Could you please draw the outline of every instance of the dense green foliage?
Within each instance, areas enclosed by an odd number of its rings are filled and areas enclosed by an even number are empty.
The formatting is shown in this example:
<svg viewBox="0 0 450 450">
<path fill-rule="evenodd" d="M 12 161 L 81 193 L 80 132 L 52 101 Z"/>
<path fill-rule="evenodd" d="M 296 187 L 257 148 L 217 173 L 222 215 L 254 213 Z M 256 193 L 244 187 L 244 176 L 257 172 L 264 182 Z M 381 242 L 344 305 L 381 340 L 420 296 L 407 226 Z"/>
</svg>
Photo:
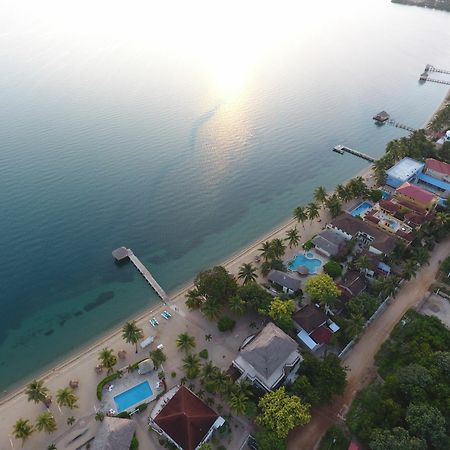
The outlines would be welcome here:
<svg viewBox="0 0 450 450">
<path fill-rule="evenodd" d="M 278 437 L 277 434 L 272 431 L 264 429 L 259 432 L 255 436 L 258 447 L 259 450 L 275 450 L 273 449 L 282 450 L 286 450 L 287 447 L 286 440 Z"/>
<path fill-rule="evenodd" d="M 204 359 L 208 359 L 208 350 L 206 349 L 204 349 L 199 352 L 199 354 L 200 358 Z"/>
<path fill-rule="evenodd" d="M 349 445 L 351 440 L 347 438 L 343 431 L 340 427 L 336 425 L 332 425 L 327 431 L 327 432 L 322 439 L 320 443 L 319 450 L 348 450 Z"/>
<path fill-rule="evenodd" d="M 338 277 L 342 274 L 342 268 L 340 264 L 335 261 L 331 260 L 330 259 L 323 267 L 324 272 L 330 276 L 334 279 Z"/>
<path fill-rule="evenodd" d="M 334 395 L 339 395 L 343 393 L 346 386 L 346 372 L 340 363 L 340 359 L 334 354 L 328 354 L 321 360 L 308 353 L 304 355 L 304 359 L 299 370 L 300 375 L 289 389 L 293 394 L 297 395 L 305 401 L 314 406 L 330 402 Z"/>
<path fill-rule="evenodd" d="M 265 394 L 260 400 L 258 405 L 261 411 L 260 415 L 256 418 L 256 422 L 274 432 L 281 439 L 286 438 L 290 430 L 298 426 L 304 425 L 310 421 L 311 416 L 309 411 L 311 406 L 303 401 L 298 397 L 294 395 L 287 395 L 284 386 L 276 390 Z"/>
<path fill-rule="evenodd" d="M 310 295 L 313 300 L 323 304 L 333 305 L 336 298 L 340 295 L 340 291 L 330 276 L 326 274 L 318 274 L 320 275 L 315 275 L 308 278 L 305 284 L 304 289 L 307 294 Z"/>
<path fill-rule="evenodd" d="M 222 332 L 224 332 L 233 330 L 236 324 L 236 321 L 227 316 L 223 316 L 219 319 L 218 324 L 218 329 Z"/>
<path fill-rule="evenodd" d="M 389 341 L 384 344 L 376 357 L 379 372 L 385 383 L 375 382 L 358 394 L 347 417 L 347 423 L 352 431 L 364 442 L 369 443 L 372 450 L 397 449 L 449 449 L 450 407 L 450 332 L 436 317 L 422 316 L 411 310 L 395 328 Z"/>
<path fill-rule="evenodd" d="M 239 287 L 237 294 L 238 297 L 243 301 L 246 306 L 246 308 L 257 312 L 261 309 L 266 309 L 269 305 L 273 297 L 263 288 L 259 285 L 255 283 L 249 283 L 249 284 Z"/>
<path fill-rule="evenodd" d="M 274 321 L 276 325 L 280 327 L 283 331 L 288 332 L 293 328 L 292 315 L 295 310 L 295 302 L 292 300 L 283 300 L 279 298 L 274 298 L 271 302 L 267 310 L 261 310 L 261 313 L 266 314 Z"/>
<path fill-rule="evenodd" d="M 130 445 L 129 450 L 138 450 L 139 448 L 139 442 L 136 436 L 136 434 L 134 434 Z"/>
</svg>

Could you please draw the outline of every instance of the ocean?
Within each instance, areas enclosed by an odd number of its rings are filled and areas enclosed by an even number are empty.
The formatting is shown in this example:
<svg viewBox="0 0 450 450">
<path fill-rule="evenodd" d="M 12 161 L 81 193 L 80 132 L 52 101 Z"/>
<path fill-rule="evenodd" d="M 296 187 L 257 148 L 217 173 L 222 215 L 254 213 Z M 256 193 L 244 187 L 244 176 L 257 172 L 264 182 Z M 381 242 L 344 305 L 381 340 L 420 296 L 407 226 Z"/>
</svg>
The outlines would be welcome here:
<svg viewBox="0 0 450 450">
<path fill-rule="evenodd" d="M 340 143 L 377 157 L 383 154 L 387 141 L 407 134 L 393 126 L 375 126 L 371 116 L 384 109 L 401 123 L 420 128 L 447 94 L 445 85 L 417 82 L 426 63 L 450 70 L 450 13 L 392 4 L 387 0 L 300 2 L 296 1 L 236 2 L 170 2 L 68 1 L 17 2 L 5 0 L 0 5 L 0 393 L 8 391 L 134 315 L 159 301 L 132 265 L 116 266 L 110 252 L 121 245 L 131 248 L 169 294 L 194 277 L 196 273 L 222 261 L 290 217 L 293 207 L 309 202 L 317 184 L 331 189 L 368 165 L 364 160 L 330 151 Z"/>
</svg>

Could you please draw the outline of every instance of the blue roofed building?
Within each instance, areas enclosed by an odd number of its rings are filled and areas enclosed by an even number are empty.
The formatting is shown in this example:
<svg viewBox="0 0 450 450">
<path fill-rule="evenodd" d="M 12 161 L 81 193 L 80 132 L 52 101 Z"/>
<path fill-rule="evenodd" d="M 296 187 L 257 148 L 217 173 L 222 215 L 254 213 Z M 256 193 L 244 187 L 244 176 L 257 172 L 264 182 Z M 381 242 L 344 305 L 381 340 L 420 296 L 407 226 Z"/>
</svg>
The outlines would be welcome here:
<svg viewBox="0 0 450 450">
<path fill-rule="evenodd" d="M 405 157 L 396 164 L 386 171 L 386 184 L 391 187 L 396 189 L 404 183 L 407 182 L 416 182 L 418 177 L 422 172 L 425 164 L 408 157 Z"/>
</svg>

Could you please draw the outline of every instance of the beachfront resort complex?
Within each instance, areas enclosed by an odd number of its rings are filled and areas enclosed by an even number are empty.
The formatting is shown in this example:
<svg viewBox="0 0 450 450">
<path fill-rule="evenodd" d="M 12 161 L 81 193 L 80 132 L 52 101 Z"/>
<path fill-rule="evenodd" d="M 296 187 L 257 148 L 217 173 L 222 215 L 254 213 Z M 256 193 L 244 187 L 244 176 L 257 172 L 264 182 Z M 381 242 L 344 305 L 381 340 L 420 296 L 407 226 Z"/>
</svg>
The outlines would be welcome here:
<svg viewBox="0 0 450 450">
<path fill-rule="evenodd" d="M 113 251 L 113 259 L 120 267 L 130 261 L 159 295 L 162 305 L 137 320 L 125 323 L 120 333 L 86 355 L 92 366 L 78 371 L 76 363 L 57 370 L 58 378 L 68 377 L 67 386 L 57 389 L 55 399 L 43 380 L 34 380 L 21 395 L 43 407 L 34 426 L 30 419 L 20 418 L 13 426 L 13 436 L 23 442 L 26 448 L 51 448 L 113 450 L 163 447 L 183 450 L 257 448 L 286 449 L 287 435 L 293 428 L 300 430 L 315 418 L 311 407 L 324 405 L 347 389 L 344 362 L 373 321 L 382 321 L 396 295 L 429 261 L 430 253 L 449 232 L 450 163 L 438 158 L 445 155 L 450 144 L 435 144 L 421 130 L 402 140 L 404 155 L 385 168 L 390 151 L 371 169 L 328 194 L 321 186 L 315 190 L 313 203 L 295 208 L 293 220 L 266 240 L 226 264 L 199 273 L 190 288 L 171 298 L 129 248 L 121 247 Z M 422 147 L 423 157 L 411 157 L 408 148 Z M 56 423 L 55 406 L 67 421 L 65 426 Z M 362 438 L 355 434 L 349 448 L 358 448 Z M 121 342 L 133 345 L 128 351 Z"/>
</svg>

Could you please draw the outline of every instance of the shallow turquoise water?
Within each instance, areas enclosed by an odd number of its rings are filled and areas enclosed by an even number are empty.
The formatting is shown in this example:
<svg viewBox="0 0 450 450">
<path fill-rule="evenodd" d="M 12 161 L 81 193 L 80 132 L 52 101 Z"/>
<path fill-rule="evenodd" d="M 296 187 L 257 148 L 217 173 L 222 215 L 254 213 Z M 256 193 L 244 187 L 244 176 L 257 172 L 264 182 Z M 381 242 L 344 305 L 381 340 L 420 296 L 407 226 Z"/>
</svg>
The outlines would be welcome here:
<svg viewBox="0 0 450 450">
<path fill-rule="evenodd" d="M 367 165 L 360 159 L 330 151 L 338 142 L 379 157 L 390 139 L 404 135 L 404 131 L 388 126 L 376 127 L 370 118 L 383 108 L 400 121 L 419 128 L 445 96 L 446 87 L 436 84 L 418 85 L 417 78 L 426 63 L 445 68 L 450 58 L 450 46 L 436 44 L 450 42 L 449 14 L 441 12 L 401 6 L 375 0 L 334 2 L 330 0 L 309 6 L 300 14 L 287 14 L 298 2 L 272 2 L 272 10 L 261 7 L 262 19 L 255 21 L 254 11 L 226 12 L 236 24 L 235 33 L 217 36 L 217 16 L 207 8 L 200 14 L 189 4 L 179 18 L 153 10 L 150 23 L 137 4 L 133 10 L 121 11 L 110 1 L 107 14 L 86 2 L 68 2 L 52 9 L 52 15 L 41 12 L 48 0 L 26 9 L 9 0 L 0 5 L 0 143 L 0 247 L 3 253 L 0 268 L 0 390 L 6 390 L 141 310 L 158 299 L 132 265 L 116 266 L 111 259 L 111 250 L 123 244 L 131 248 L 168 292 L 175 289 L 206 267 L 219 262 L 289 217 L 294 206 L 309 201 L 316 184 L 330 189 Z M 158 30 L 157 25 L 172 20 L 179 29 Z M 190 30 L 198 30 L 195 39 L 188 40 Z M 243 43 L 231 41 L 238 34 Z"/>
</svg>

